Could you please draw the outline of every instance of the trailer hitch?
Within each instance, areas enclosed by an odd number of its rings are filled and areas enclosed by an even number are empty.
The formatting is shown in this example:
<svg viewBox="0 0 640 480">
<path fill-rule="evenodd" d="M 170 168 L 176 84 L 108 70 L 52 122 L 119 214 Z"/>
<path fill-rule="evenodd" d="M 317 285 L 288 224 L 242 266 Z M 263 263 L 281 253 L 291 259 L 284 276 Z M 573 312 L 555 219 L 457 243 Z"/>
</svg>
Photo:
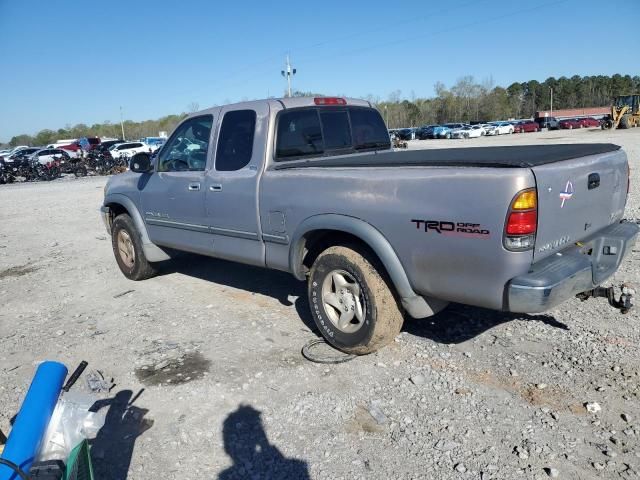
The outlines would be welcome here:
<svg viewBox="0 0 640 480">
<path fill-rule="evenodd" d="M 615 299 L 615 287 L 598 287 L 578 294 L 575 296 L 582 301 L 586 301 L 590 298 L 597 298 L 602 297 L 607 299 L 609 304 L 613 307 L 619 309 L 622 314 L 628 313 L 634 305 L 634 299 L 636 292 L 634 288 L 627 284 L 623 284 L 619 287 L 621 291 L 619 299 Z"/>
</svg>

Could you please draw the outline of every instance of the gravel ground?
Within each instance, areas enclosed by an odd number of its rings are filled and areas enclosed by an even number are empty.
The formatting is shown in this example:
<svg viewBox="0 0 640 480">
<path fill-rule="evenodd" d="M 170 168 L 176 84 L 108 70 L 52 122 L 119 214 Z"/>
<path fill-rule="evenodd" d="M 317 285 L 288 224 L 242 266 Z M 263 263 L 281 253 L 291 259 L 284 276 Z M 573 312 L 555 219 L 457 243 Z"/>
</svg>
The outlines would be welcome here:
<svg viewBox="0 0 640 480">
<path fill-rule="evenodd" d="M 0 186 L 0 429 L 7 431 L 37 365 L 43 359 L 57 359 L 73 367 L 83 358 L 116 384 L 109 394 L 107 423 L 93 443 L 94 462 L 99 479 L 236 479 L 487 479 L 540 478 L 585 479 L 640 478 L 640 370 L 638 310 L 623 317 L 601 300 L 583 303 L 574 299 L 543 315 L 511 315 L 456 304 L 429 320 L 408 320 L 395 343 L 377 353 L 335 366 L 310 363 L 299 354 L 303 344 L 314 337 L 303 284 L 284 274 L 190 255 L 168 263 L 158 277 L 144 282 L 130 282 L 119 273 L 98 214 L 105 178 L 68 179 L 47 183 Z M 632 220 L 640 219 L 640 129 L 625 131 L 580 130 L 449 141 L 412 141 L 409 148 L 564 142 L 612 142 L 622 145 L 629 154 L 633 178 L 626 216 Z M 640 283 L 640 245 L 612 281 Z"/>
</svg>

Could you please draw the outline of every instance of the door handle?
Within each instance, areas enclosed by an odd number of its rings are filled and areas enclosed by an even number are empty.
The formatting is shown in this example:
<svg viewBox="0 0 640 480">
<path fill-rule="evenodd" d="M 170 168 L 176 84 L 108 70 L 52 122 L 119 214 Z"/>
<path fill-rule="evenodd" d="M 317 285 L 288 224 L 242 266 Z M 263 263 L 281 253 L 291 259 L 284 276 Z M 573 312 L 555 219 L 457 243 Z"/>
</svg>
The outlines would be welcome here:
<svg viewBox="0 0 640 480">
<path fill-rule="evenodd" d="M 210 191 L 217 192 L 222 191 L 222 185 L 220 184 L 211 184 L 209 188 Z"/>
<path fill-rule="evenodd" d="M 589 190 L 594 189 L 599 187 L 600 183 L 600 177 L 598 173 L 593 173 L 588 175 L 588 188 Z"/>
<path fill-rule="evenodd" d="M 191 191 L 199 191 L 200 189 L 200 184 L 198 183 L 190 183 L 188 186 L 188 190 Z"/>
</svg>

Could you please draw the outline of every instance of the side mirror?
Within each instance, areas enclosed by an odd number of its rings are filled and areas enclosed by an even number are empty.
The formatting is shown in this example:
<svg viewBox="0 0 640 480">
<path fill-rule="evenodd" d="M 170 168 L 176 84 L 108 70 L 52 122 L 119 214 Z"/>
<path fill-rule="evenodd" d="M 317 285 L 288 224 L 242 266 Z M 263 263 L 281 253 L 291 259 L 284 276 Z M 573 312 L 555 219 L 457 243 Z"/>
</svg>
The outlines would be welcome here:
<svg viewBox="0 0 640 480">
<path fill-rule="evenodd" d="M 137 173 L 148 173 L 153 169 L 150 156 L 146 153 L 142 152 L 134 155 L 129 162 L 129 166 L 131 171 Z"/>
</svg>

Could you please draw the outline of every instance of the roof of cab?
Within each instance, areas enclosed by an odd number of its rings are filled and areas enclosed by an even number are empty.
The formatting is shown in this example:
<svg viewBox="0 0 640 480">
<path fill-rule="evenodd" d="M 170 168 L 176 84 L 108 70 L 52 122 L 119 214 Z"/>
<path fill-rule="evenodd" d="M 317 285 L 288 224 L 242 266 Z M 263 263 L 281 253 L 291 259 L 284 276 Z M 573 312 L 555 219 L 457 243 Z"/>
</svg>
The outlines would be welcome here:
<svg viewBox="0 0 640 480">
<path fill-rule="evenodd" d="M 288 97 L 286 98 L 274 98 L 255 100 L 217 106 L 213 107 L 189 114 L 188 117 L 190 117 L 218 112 L 222 107 L 231 106 L 238 108 L 244 108 L 249 109 L 265 103 L 274 104 L 278 104 L 285 108 L 292 108 L 316 106 L 314 100 L 314 99 L 319 97 Z M 374 107 L 371 103 L 365 100 L 345 97 L 338 97 L 345 100 L 347 105 L 369 107 Z"/>
</svg>

